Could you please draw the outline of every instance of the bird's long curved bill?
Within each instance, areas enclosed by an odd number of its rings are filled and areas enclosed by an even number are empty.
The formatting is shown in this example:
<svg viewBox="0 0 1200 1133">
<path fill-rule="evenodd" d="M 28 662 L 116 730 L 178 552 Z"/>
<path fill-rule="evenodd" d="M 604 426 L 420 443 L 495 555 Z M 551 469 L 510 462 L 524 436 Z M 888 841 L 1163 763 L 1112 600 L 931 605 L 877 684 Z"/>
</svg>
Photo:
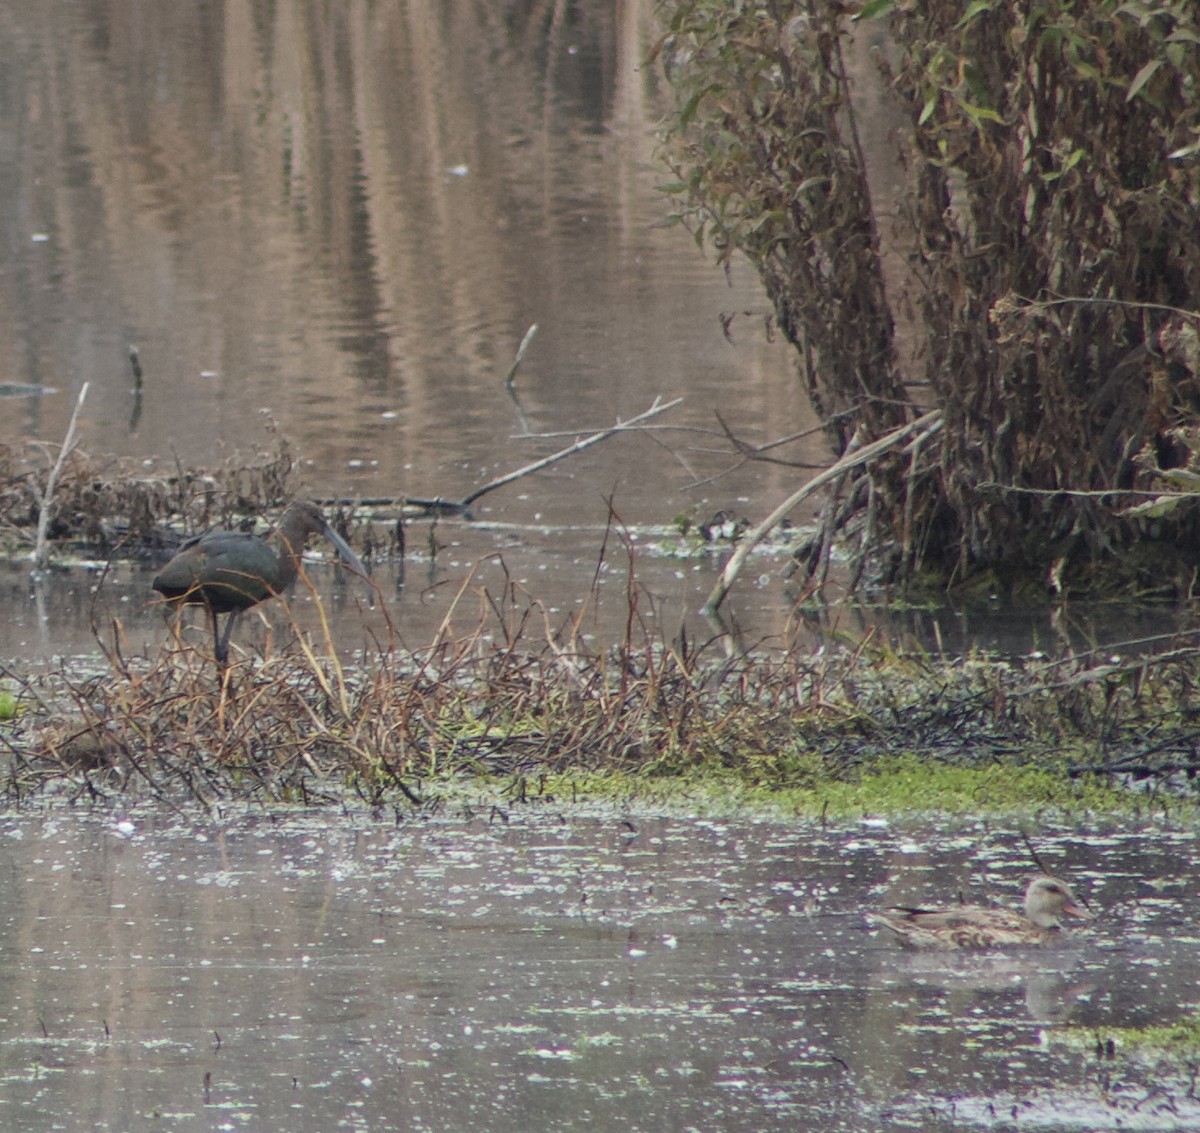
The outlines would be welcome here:
<svg viewBox="0 0 1200 1133">
<path fill-rule="evenodd" d="M 345 541 L 330 525 L 326 524 L 323 533 L 337 551 L 341 559 L 365 579 L 368 573 L 364 565 Z"/>
</svg>

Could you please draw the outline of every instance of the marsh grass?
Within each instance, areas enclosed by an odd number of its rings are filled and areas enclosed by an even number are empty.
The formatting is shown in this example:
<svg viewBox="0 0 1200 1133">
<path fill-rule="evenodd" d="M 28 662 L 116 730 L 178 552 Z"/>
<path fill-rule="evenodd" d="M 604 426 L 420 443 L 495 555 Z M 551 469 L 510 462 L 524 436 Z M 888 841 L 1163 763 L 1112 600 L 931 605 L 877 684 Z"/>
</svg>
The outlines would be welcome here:
<svg viewBox="0 0 1200 1133">
<path fill-rule="evenodd" d="M 1181 644 L 1122 663 L 1110 651 L 1048 659 L 944 658 L 893 649 L 870 636 L 850 642 L 832 633 L 817 649 L 795 636 L 733 650 L 728 636 L 665 635 L 652 597 L 639 585 L 632 557 L 622 594 L 623 629 L 610 641 L 603 636 L 599 585 L 573 616 L 557 616 L 502 570 L 500 586 L 482 586 L 474 571 L 464 578 L 429 644 L 405 648 L 382 603 L 362 616 L 362 643 L 350 654 L 339 652 L 321 599 L 304 574 L 299 584 L 312 600 L 302 625 L 284 600 L 269 603 L 289 625 L 255 652 L 237 643 L 224 679 L 213 662 L 208 635 L 170 630 L 154 657 L 132 656 L 118 620 L 98 630 L 104 671 L 86 675 L 61 671 L 18 688 L 22 711 L 3 739 L 11 753 L 4 791 L 12 803 L 51 786 L 73 798 L 148 797 L 210 805 L 233 798 L 268 802 L 417 805 L 451 779 L 487 777 L 520 800 L 563 789 L 564 776 L 589 783 L 614 774 L 647 785 L 685 779 L 789 796 L 797 810 L 886 806 L 878 781 L 888 772 L 919 803 L 921 765 L 991 772 L 979 796 L 985 803 L 1002 784 L 1035 782 L 1019 775 L 997 776 L 995 768 L 1024 768 L 1090 783 L 1190 784 L 1199 732 L 1192 707 L 1199 654 Z M 977 790 L 955 779 L 956 792 Z"/>
</svg>

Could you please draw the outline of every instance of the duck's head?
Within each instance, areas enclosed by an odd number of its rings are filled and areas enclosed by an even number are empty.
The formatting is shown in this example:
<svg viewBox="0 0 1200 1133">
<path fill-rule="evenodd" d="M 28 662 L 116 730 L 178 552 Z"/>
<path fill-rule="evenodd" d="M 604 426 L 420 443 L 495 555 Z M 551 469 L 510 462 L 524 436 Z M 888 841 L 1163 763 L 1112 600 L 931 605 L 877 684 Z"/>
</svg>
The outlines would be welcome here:
<svg viewBox="0 0 1200 1133">
<path fill-rule="evenodd" d="M 1032 879 L 1027 887 L 1025 899 L 1025 913 L 1028 920 L 1036 926 L 1043 929 L 1060 928 L 1063 916 L 1087 920 L 1094 919 L 1094 915 L 1076 898 L 1068 885 L 1059 879 L 1047 876 L 1039 876 Z"/>
</svg>

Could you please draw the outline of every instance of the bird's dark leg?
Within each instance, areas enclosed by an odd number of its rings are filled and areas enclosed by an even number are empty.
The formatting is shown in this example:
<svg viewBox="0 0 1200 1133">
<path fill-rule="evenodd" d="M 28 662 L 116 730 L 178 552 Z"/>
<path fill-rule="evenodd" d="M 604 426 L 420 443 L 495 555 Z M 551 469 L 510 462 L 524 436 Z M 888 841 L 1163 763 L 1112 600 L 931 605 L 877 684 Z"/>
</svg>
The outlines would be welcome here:
<svg viewBox="0 0 1200 1133">
<path fill-rule="evenodd" d="M 224 668 L 227 664 L 229 645 L 232 631 L 240 611 L 234 611 L 229 613 L 224 630 L 217 639 L 216 646 L 216 657 L 219 667 Z M 216 634 L 216 614 L 213 613 L 214 634 Z"/>
<path fill-rule="evenodd" d="M 217 710 L 217 719 L 219 727 L 223 731 L 225 727 L 225 707 L 230 688 L 230 672 L 228 668 L 228 651 L 231 632 L 238 615 L 237 611 L 231 612 L 228 616 L 223 633 L 217 634 L 217 618 L 215 610 L 212 614 L 215 643 L 215 651 L 220 688 Z"/>
<path fill-rule="evenodd" d="M 212 630 L 214 645 L 214 650 L 219 668 L 223 665 L 221 658 L 221 641 L 217 613 L 208 602 L 205 602 L 205 608 L 208 614 Z"/>
</svg>

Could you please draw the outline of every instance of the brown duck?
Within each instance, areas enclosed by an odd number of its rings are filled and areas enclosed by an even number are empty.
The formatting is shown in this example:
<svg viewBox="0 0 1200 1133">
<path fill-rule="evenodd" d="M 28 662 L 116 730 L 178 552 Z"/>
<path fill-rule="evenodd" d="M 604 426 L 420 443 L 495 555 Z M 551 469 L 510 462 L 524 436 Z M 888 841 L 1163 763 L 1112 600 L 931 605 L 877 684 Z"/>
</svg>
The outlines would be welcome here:
<svg viewBox="0 0 1200 1133">
<path fill-rule="evenodd" d="M 963 905 L 941 908 L 892 907 L 867 916 L 870 923 L 889 929 L 904 945 L 915 948 L 964 949 L 983 949 L 1006 946 L 1041 944 L 1064 936 L 1063 917 L 1093 920 L 1093 914 L 1078 900 L 1065 882 L 1051 876 L 1036 876 L 1030 881 L 1025 893 L 1024 915 L 994 907 Z"/>
</svg>

